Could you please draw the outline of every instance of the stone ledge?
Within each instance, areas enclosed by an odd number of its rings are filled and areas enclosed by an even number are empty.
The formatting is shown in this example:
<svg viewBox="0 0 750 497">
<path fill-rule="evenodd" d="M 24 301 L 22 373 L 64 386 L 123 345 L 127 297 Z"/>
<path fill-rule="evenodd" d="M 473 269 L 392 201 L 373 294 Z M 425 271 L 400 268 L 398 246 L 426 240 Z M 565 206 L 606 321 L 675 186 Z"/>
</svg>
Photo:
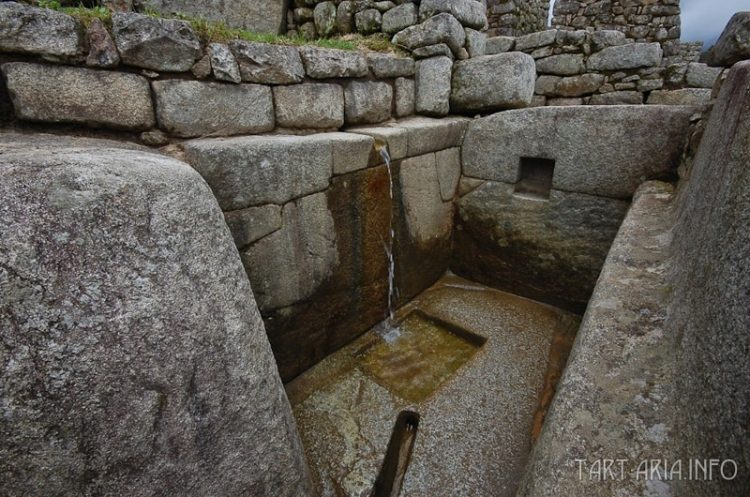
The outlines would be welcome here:
<svg viewBox="0 0 750 497">
<path fill-rule="evenodd" d="M 638 480 L 629 473 L 622 478 L 598 481 L 579 476 L 579 468 L 574 459 L 584 459 L 590 464 L 599 459 L 627 458 L 628 470 L 635 471 L 641 460 L 657 458 L 673 460 L 670 440 L 673 423 L 673 339 L 664 333 L 665 320 L 671 292 L 668 282 L 669 248 L 673 223 L 671 203 L 672 186 L 664 183 L 650 182 L 640 187 L 608 255 L 582 323 L 567 366 L 544 424 L 544 428 L 534 448 L 518 493 L 520 497 L 544 495 L 566 495 L 609 496 L 619 494 L 646 495 L 651 486 L 669 483 Z"/>
</svg>

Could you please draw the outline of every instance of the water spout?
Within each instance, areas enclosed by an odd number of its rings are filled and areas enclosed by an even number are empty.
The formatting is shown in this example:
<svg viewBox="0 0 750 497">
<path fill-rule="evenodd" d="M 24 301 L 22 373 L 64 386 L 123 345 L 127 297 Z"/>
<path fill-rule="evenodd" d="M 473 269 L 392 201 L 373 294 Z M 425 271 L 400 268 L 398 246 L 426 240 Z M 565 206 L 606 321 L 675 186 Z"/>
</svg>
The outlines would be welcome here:
<svg viewBox="0 0 750 497">
<path fill-rule="evenodd" d="M 389 223 L 389 238 L 385 250 L 388 260 L 388 318 L 378 327 L 381 335 L 388 343 L 394 342 L 400 335 L 400 330 L 393 325 L 395 312 L 395 300 L 396 296 L 395 281 L 395 262 L 393 252 L 393 246 L 395 234 L 392 210 Z M 394 186 L 391 159 L 388 150 L 387 145 L 383 140 L 376 139 L 375 146 L 386 166 L 389 180 L 389 196 L 391 205 L 393 205 L 394 195 Z"/>
</svg>

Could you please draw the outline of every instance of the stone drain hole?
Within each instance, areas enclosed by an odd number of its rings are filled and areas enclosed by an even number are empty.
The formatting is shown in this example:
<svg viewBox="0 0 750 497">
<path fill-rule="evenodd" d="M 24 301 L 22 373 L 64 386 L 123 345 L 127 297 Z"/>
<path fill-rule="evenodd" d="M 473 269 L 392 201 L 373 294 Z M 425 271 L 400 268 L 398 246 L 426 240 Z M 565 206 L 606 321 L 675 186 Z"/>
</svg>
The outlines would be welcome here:
<svg viewBox="0 0 750 497">
<path fill-rule="evenodd" d="M 398 497 L 400 493 L 403 482 L 411 457 L 421 416 L 415 412 L 406 410 L 399 413 L 388 444 L 383 464 L 376 480 L 370 497 Z"/>
<path fill-rule="evenodd" d="M 520 162 L 520 178 L 515 187 L 514 193 L 542 199 L 548 199 L 550 194 L 555 164 L 555 160 L 551 159 L 527 157 L 521 157 Z"/>
</svg>

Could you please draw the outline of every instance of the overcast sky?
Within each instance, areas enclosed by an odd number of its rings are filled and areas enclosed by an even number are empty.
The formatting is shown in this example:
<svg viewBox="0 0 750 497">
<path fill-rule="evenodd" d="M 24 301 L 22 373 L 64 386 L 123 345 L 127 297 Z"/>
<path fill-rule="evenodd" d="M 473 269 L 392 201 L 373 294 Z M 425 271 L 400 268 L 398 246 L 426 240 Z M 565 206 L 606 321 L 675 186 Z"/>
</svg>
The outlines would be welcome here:
<svg viewBox="0 0 750 497">
<path fill-rule="evenodd" d="M 708 48 L 713 45 L 734 13 L 740 11 L 750 11 L 750 0 L 681 0 L 682 36 L 682 41 L 704 41 L 704 48 Z M 550 0 L 552 5 L 555 0 Z"/>
<path fill-rule="evenodd" d="M 682 41 L 704 41 L 706 48 L 710 47 L 716 40 L 733 14 L 739 11 L 750 11 L 750 0 L 681 0 L 682 36 Z"/>
</svg>

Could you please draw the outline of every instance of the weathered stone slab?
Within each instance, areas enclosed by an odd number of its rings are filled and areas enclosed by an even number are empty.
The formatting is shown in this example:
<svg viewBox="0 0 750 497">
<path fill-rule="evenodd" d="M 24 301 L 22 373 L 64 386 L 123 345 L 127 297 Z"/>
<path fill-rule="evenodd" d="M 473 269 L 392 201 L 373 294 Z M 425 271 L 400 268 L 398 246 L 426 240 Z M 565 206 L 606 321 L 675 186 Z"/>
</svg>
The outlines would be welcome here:
<svg viewBox="0 0 750 497">
<path fill-rule="evenodd" d="M 211 187 L 223 210 L 227 211 L 272 203 L 283 204 L 293 199 L 320 191 L 328 187 L 332 172 L 332 155 L 331 142 L 324 135 L 294 136 L 257 136 L 192 140 L 183 144 L 186 160 L 201 174 Z"/>
<path fill-rule="evenodd" d="M 406 28 L 395 35 L 392 40 L 395 45 L 402 46 L 409 50 L 412 50 L 423 47 L 445 43 L 457 57 L 465 43 L 465 34 L 464 29 L 460 22 L 450 14 L 442 13 L 428 19 L 420 24 Z"/>
<path fill-rule="evenodd" d="M 387 54 L 372 53 L 367 56 L 370 69 L 375 77 L 380 78 L 385 78 L 408 77 L 414 76 L 415 72 L 415 63 L 413 59 L 409 57 L 398 57 Z M 404 4 L 407 5 L 414 5 L 412 4 Z"/>
<path fill-rule="evenodd" d="M 346 86 L 344 91 L 345 99 L 345 119 L 348 124 L 374 124 L 388 120 L 391 116 L 391 111 L 393 104 L 393 88 L 389 83 L 376 81 L 351 81 Z"/>
<path fill-rule="evenodd" d="M 471 120 L 461 117 L 447 117 L 438 119 L 423 117 L 415 117 L 401 120 L 391 125 L 407 132 L 408 138 L 408 156 L 413 157 L 448 148 L 457 147 L 462 143 L 467 126 Z"/>
<path fill-rule="evenodd" d="M 227 45 L 219 43 L 213 43 L 208 46 L 208 54 L 210 58 L 210 63 L 214 77 L 218 80 L 236 83 L 240 83 L 242 79 L 239 67 L 233 54 Z"/>
<path fill-rule="evenodd" d="M 676 90 L 659 90 L 651 92 L 647 100 L 647 104 L 666 105 L 698 106 L 708 104 L 711 99 L 712 92 L 710 89 L 698 88 L 685 88 Z"/>
<path fill-rule="evenodd" d="M 675 335 L 664 328 L 670 325 L 666 310 L 673 292 L 667 275 L 671 256 L 669 246 L 672 235 L 669 185 L 651 183 L 639 190 L 614 242 L 579 330 L 564 374 L 559 383 L 540 437 L 537 441 L 518 492 L 519 497 L 546 495 L 583 495 L 595 497 L 618 495 L 674 494 L 677 481 L 673 479 L 646 479 L 627 476 L 653 453 L 665 454 L 669 461 L 680 460 L 673 447 L 685 432 L 674 428 L 674 419 L 679 417 L 675 411 Z M 573 444 L 587 458 L 596 459 L 614 451 L 620 455 L 625 476 L 598 481 L 579 477 L 578 466 L 567 464 Z"/>
<path fill-rule="evenodd" d="M 446 202 L 452 201 L 456 194 L 461 174 L 461 165 L 460 148 L 455 147 L 436 152 L 435 155 L 442 200 Z"/>
<path fill-rule="evenodd" d="M 537 72 L 541 74 L 549 74 L 565 76 L 569 76 L 579 74 L 585 71 L 585 67 L 583 59 L 583 54 L 560 54 L 535 60 Z"/>
<path fill-rule="evenodd" d="M 596 92 L 604 84 L 605 78 L 602 74 L 587 73 L 575 76 L 565 77 L 558 81 L 552 93 L 547 95 L 567 97 L 578 97 Z"/>
<path fill-rule="evenodd" d="M 36 54 L 57 57 L 74 57 L 83 53 L 84 47 L 83 27 L 75 20 L 71 16 L 48 9 L 42 9 L 14 2 L 1 2 L 0 7 L 0 51 L 5 52 Z"/>
<path fill-rule="evenodd" d="M 363 77 L 367 75 L 368 69 L 367 59 L 361 54 L 357 52 L 311 47 L 301 47 L 299 50 L 307 75 L 312 78 L 317 79 L 321 79 L 345 77 Z"/>
<path fill-rule="evenodd" d="M 430 244 L 436 240 L 449 238 L 452 230 L 453 206 L 451 202 L 443 202 L 434 152 L 403 160 L 400 169 L 400 184 L 406 222 L 411 238 L 420 244 Z"/>
<path fill-rule="evenodd" d="M 333 175 L 339 175 L 354 172 L 368 167 L 371 155 L 374 149 L 375 141 L 373 137 L 361 134 L 340 132 L 338 133 L 327 133 L 326 137 L 330 139 L 332 144 L 333 162 Z"/>
<path fill-rule="evenodd" d="M 363 134 L 374 138 L 377 143 L 386 145 L 391 159 L 396 160 L 404 158 L 409 155 L 409 137 L 407 129 L 387 126 L 359 126 L 349 128 L 345 131 L 352 133 Z M 383 162 L 379 154 L 374 158 L 375 164 L 379 164 Z"/>
<path fill-rule="evenodd" d="M 468 60 L 456 62 L 453 70 L 450 101 L 451 108 L 458 113 L 487 111 L 528 106 L 534 93 L 536 73 L 533 57 L 520 52 L 515 52 L 474 58 Z"/>
<path fill-rule="evenodd" d="M 730 20 L 714 46 L 709 51 L 706 57 L 706 61 L 709 65 L 716 66 L 731 66 L 736 62 L 750 58 L 750 12 L 736 12 Z"/>
<path fill-rule="evenodd" d="M 444 56 L 454 60 L 455 56 L 448 45 L 444 43 L 438 43 L 440 44 L 426 46 L 417 48 L 412 51 L 412 55 L 416 60 L 442 56 Z"/>
<path fill-rule="evenodd" d="M 685 75 L 687 84 L 691 87 L 712 89 L 723 70 L 721 67 L 711 67 L 705 64 L 697 63 L 689 63 Z"/>
<path fill-rule="evenodd" d="M 286 307 L 309 298 L 324 281 L 330 277 L 338 261 L 338 256 L 333 219 L 327 205 L 326 193 L 315 193 L 284 205 L 282 227 L 243 250 L 240 254 L 250 280 L 259 308 L 265 313 L 277 308 Z"/>
<path fill-rule="evenodd" d="M 529 34 L 518 37 L 515 40 L 515 50 L 520 51 L 526 51 L 550 45 L 554 43 L 558 32 L 556 29 L 552 29 Z"/>
<path fill-rule="evenodd" d="M 275 86 L 273 90 L 277 122 L 279 126 L 286 128 L 321 129 L 340 128 L 344 123 L 344 92 L 340 85 L 328 83 L 304 83 L 296 85 Z"/>
<path fill-rule="evenodd" d="M 514 48 L 515 44 L 515 38 L 507 36 L 498 36 L 496 37 L 490 37 L 486 39 L 485 54 L 488 55 L 492 55 L 496 54 L 503 53 L 510 51 Z"/>
<path fill-rule="evenodd" d="M 266 84 L 282 84 L 299 83 L 304 79 L 305 71 L 298 50 L 294 47 L 236 40 L 230 42 L 229 46 L 237 61 L 243 81 Z"/>
<path fill-rule="evenodd" d="M 251 487 L 266 496 L 307 496 L 312 491 L 301 445 L 251 289 L 216 201 L 200 176 L 185 163 L 135 147 L 104 141 L 34 135 L 32 140 L 8 133 L 0 138 L 0 197 L 4 198 L 0 223 L 0 253 L 4 254 L 0 278 L 0 338 L 4 368 L 0 381 L 4 405 L 0 426 L 4 435 L 0 455 L 4 494 L 15 495 L 146 495 L 159 488 L 180 496 L 239 495 Z"/>
<path fill-rule="evenodd" d="M 615 30 L 596 30 L 590 34 L 590 38 L 593 50 L 598 51 L 610 47 L 623 45 L 627 43 L 626 33 Z"/>
<path fill-rule="evenodd" d="M 454 253 L 450 269 L 459 275 L 524 296 L 577 312 L 582 312 L 585 308 L 611 244 L 627 211 L 629 201 L 553 190 L 548 201 L 514 195 L 514 185 L 488 181 L 458 201 L 457 229 L 454 234 Z"/>
<path fill-rule="evenodd" d="M 692 107 L 662 106 L 585 106 L 581 107 L 546 107 L 503 112 L 470 122 L 462 150 L 463 172 L 468 176 L 514 184 L 520 179 L 520 161 L 522 157 L 554 159 L 555 163 L 552 184 L 554 189 L 617 198 L 629 198 L 643 181 L 660 177 L 674 170 L 678 165 L 686 138 Z"/>
<path fill-rule="evenodd" d="M 416 65 L 416 101 L 415 106 L 417 113 L 435 116 L 443 116 L 448 114 L 450 109 L 451 84 L 452 68 L 453 62 L 447 57 L 435 57 L 418 61 Z"/>
<path fill-rule="evenodd" d="M 397 78 L 394 83 L 395 113 L 396 117 L 402 117 L 414 114 L 415 110 L 415 83 L 413 79 L 401 78 Z"/>
<path fill-rule="evenodd" d="M 231 232 L 236 246 L 240 249 L 281 228 L 282 224 L 282 210 L 281 206 L 270 204 L 261 206 L 231 211 L 224 213 L 225 220 Z"/>
<path fill-rule="evenodd" d="M 593 95 L 589 103 L 592 105 L 638 105 L 643 104 L 643 93 L 636 91 L 616 91 L 612 92 Z"/>
<path fill-rule="evenodd" d="M 612 71 L 645 67 L 660 66 L 663 53 L 660 43 L 631 43 L 626 45 L 612 46 L 604 49 L 591 55 L 587 61 L 587 69 L 591 71 Z"/>
<path fill-rule="evenodd" d="M 167 15 L 181 14 L 216 22 L 223 22 L 229 27 L 248 30 L 254 32 L 278 34 L 282 32 L 285 25 L 286 5 L 285 0 L 203 0 L 199 1 L 191 0 L 139 0 L 141 9 L 148 8 Z"/>
<path fill-rule="evenodd" d="M 161 19 L 145 15 L 133 13 L 115 13 L 112 17 L 114 39 L 123 63 L 156 71 L 175 72 L 187 72 L 202 55 L 201 43 L 188 22 L 174 19 Z"/>
<path fill-rule="evenodd" d="M 215 136 L 227 136 L 239 134 L 255 134 L 273 130 L 275 125 L 273 99 L 271 90 L 268 86 L 249 84 L 236 85 L 210 82 L 175 80 L 163 80 L 153 82 L 157 119 L 160 127 L 170 133 L 180 137 Z"/>
<path fill-rule="evenodd" d="M 119 129 L 140 130 L 151 128 L 155 123 L 149 84 L 146 79 L 138 75 L 71 67 L 24 63 L 8 63 L 1 66 L 6 79 L 8 91 L 17 117 L 23 120 L 56 123 L 77 123 L 96 127 L 100 126 Z M 61 87 L 66 91 L 61 93 Z"/>
<path fill-rule="evenodd" d="M 478 2 L 474 0 L 422 0 L 420 4 L 419 11 L 420 20 L 424 21 L 440 13 L 449 13 L 459 21 L 464 26 L 479 30 L 486 28 L 487 24 L 486 7 L 483 2 Z"/>
</svg>

